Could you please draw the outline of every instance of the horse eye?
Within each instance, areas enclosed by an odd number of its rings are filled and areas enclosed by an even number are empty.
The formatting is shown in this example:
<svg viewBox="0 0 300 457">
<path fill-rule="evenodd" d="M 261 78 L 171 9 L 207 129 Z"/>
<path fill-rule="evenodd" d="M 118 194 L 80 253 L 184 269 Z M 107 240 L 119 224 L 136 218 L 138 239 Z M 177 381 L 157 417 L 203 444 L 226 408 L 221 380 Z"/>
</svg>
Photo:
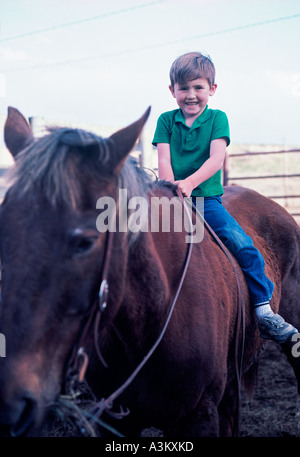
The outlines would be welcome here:
<svg viewBox="0 0 300 457">
<path fill-rule="evenodd" d="M 72 254 L 76 256 L 79 256 L 84 255 L 90 252 L 93 248 L 98 236 L 94 231 L 82 231 L 77 229 L 73 233 L 72 239 L 71 240 L 72 250 Z"/>
<path fill-rule="evenodd" d="M 89 239 L 81 239 L 75 246 L 73 252 L 75 254 L 81 254 L 89 250 L 90 250 L 94 243 Z"/>
</svg>

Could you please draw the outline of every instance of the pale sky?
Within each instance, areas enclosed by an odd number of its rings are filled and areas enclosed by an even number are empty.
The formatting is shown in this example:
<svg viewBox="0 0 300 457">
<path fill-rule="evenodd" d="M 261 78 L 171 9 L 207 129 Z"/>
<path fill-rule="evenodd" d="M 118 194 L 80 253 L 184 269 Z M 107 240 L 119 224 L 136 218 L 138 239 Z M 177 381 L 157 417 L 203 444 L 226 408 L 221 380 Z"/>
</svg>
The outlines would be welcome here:
<svg viewBox="0 0 300 457">
<path fill-rule="evenodd" d="M 169 90 L 169 69 L 173 61 L 183 53 L 196 50 L 209 54 L 215 63 L 216 71 L 217 92 L 210 100 L 209 107 L 226 111 L 230 123 L 232 143 L 278 144 L 300 146 L 300 0 L 109 0 L 0 0 L 0 115 L 6 114 L 8 105 L 16 107 L 26 116 L 40 116 L 53 120 L 122 127 L 136 120 L 149 105 L 153 106 L 147 128 L 154 128 L 160 113 L 178 107 Z"/>
</svg>

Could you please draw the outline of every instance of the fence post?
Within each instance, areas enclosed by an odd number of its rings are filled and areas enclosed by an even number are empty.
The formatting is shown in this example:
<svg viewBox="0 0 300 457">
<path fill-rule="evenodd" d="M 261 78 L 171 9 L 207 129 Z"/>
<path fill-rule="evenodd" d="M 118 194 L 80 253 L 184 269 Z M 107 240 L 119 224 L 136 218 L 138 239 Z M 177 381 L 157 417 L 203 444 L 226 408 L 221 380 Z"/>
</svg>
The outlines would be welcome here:
<svg viewBox="0 0 300 457">
<path fill-rule="evenodd" d="M 226 186 L 228 185 L 228 175 L 229 171 L 228 164 L 228 154 L 226 150 L 226 152 L 224 161 L 223 170 L 223 185 Z"/>
</svg>

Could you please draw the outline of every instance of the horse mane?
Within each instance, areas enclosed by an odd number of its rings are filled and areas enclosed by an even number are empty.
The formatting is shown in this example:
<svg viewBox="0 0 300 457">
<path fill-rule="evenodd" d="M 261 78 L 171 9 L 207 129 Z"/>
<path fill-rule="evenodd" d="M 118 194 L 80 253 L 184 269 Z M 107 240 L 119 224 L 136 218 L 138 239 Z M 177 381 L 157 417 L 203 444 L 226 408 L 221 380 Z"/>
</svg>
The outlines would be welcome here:
<svg viewBox="0 0 300 457">
<path fill-rule="evenodd" d="M 48 127 L 48 134 L 36 140 L 18 154 L 15 166 L 11 172 L 10 179 L 15 186 L 16 191 L 19 196 L 39 190 L 54 207 L 61 205 L 70 205 L 75 209 L 81 206 L 83 195 L 88 192 L 88 187 L 103 177 L 112 173 L 110 162 L 112 155 L 111 151 L 114 147 L 113 140 L 109 138 L 103 138 L 93 133 L 78 129 Z M 129 199 L 133 196 L 146 196 L 147 190 L 152 186 L 152 181 L 147 173 L 139 167 L 137 162 L 133 157 L 129 156 L 118 176 L 119 186 L 127 189 Z"/>
</svg>

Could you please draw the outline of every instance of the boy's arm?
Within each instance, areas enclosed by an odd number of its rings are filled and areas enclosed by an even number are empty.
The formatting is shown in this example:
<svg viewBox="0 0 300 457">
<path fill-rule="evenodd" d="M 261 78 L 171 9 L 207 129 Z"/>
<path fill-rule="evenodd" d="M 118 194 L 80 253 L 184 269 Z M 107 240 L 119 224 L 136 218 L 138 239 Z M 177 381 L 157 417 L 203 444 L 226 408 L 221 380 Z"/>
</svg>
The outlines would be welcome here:
<svg viewBox="0 0 300 457">
<path fill-rule="evenodd" d="M 162 180 L 170 181 L 174 182 L 174 175 L 171 164 L 170 145 L 171 144 L 165 143 L 158 143 L 157 145 L 158 157 L 158 168 L 159 178 Z"/>
<path fill-rule="evenodd" d="M 198 170 L 187 178 L 183 180 L 177 182 L 178 185 L 183 195 L 189 197 L 191 194 L 193 189 L 203 182 L 211 177 L 218 171 L 222 168 L 225 159 L 227 142 L 225 138 L 219 138 L 211 141 L 210 150 L 210 156 Z"/>
</svg>

